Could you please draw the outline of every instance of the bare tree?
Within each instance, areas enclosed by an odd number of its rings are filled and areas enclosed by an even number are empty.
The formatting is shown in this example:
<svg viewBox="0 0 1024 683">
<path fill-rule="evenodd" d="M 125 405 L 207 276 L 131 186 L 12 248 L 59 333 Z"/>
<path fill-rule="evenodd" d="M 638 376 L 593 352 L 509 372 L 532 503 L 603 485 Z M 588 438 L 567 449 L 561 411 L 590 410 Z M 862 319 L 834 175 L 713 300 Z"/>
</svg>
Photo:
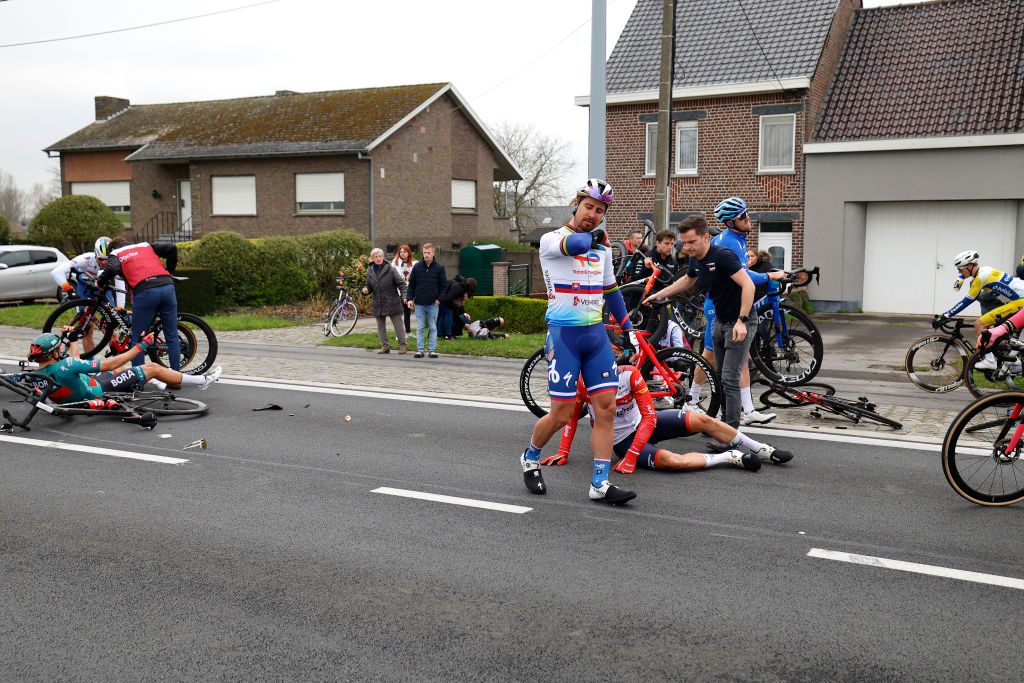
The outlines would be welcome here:
<svg viewBox="0 0 1024 683">
<path fill-rule="evenodd" d="M 60 167 L 51 167 L 49 171 L 51 178 L 45 183 L 35 183 L 24 196 L 25 210 L 25 222 L 27 223 L 47 204 L 61 196 Z"/>
<path fill-rule="evenodd" d="M 502 147 L 515 162 L 524 176 L 522 180 L 497 182 L 494 186 L 494 208 L 497 216 L 514 219 L 518 238 L 523 236 L 522 209 L 533 206 L 543 206 L 554 201 L 561 203 L 566 202 L 562 188 L 564 177 L 573 165 L 570 143 L 562 139 L 540 133 L 531 125 L 506 123 L 498 125 L 495 135 Z"/>
<path fill-rule="evenodd" d="M 7 218 L 11 224 L 20 223 L 24 215 L 25 201 L 24 193 L 18 187 L 13 176 L 9 173 L 0 171 L 0 214 Z"/>
</svg>

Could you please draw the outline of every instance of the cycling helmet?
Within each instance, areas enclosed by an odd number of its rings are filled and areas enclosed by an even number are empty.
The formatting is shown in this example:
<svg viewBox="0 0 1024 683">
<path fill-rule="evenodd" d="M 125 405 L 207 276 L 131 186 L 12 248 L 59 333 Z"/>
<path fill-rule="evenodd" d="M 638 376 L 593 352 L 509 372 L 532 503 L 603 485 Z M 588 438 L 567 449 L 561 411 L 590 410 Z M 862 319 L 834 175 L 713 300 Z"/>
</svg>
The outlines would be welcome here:
<svg viewBox="0 0 1024 683">
<path fill-rule="evenodd" d="M 978 252 L 971 250 L 960 252 L 954 259 L 954 266 L 959 269 L 971 264 L 975 264 L 979 261 L 979 256 Z"/>
<path fill-rule="evenodd" d="M 55 351 L 60 346 L 60 338 L 51 333 L 45 333 L 35 338 L 30 347 L 29 357 L 34 357 L 47 355 Z"/>
<path fill-rule="evenodd" d="M 94 247 L 94 253 L 97 259 L 106 259 L 109 257 L 111 240 L 109 237 L 102 236 L 96 240 Z"/>
<path fill-rule="evenodd" d="M 723 223 L 736 219 L 736 217 L 746 212 L 747 208 L 746 202 L 741 198 L 737 196 L 732 196 L 719 203 L 715 210 L 715 216 L 717 220 Z"/>
<path fill-rule="evenodd" d="M 577 200 L 581 200 L 588 196 L 609 205 L 613 203 L 614 199 L 614 194 L 611 185 L 604 180 L 596 178 L 591 178 L 587 180 L 586 184 L 577 191 Z"/>
</svg>

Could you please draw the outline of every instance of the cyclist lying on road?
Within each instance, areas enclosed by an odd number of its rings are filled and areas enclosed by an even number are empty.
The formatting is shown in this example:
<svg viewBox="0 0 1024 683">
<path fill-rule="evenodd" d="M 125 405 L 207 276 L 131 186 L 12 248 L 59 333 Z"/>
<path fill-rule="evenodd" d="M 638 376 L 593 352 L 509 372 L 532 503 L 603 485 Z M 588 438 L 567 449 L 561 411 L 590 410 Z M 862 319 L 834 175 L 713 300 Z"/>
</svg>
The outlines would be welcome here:
<svg viewBox="0 0 1024 683">
<path fill-rule="evenodd" d="M 479 320 L 473 321 L 468 314 L 464 313 L 457 318 L 463 325 L 464 329 L 468 332 L 471 338 L 478 339 L 502 339 L 507 338 L 506 334 L 494 331 L 505 323 L 504 319 L 500 317 L 493 317 L 483 320 Z"/>
<path fill-rule="evenodd" d="M 140 352 L 144 353 L 153 342 L 152 334 L 145 336 L 137 345 L 118 355 L 100 360 L 81 360 L 77 340 L 71 339 L 66 357 L 61 354 L 61 338 L 49 332 L 37 337 L 32 343 L 27 359 L 39 365 L 38 372 L 52 378 L 60 386 L 47 397 L 59 403 L 76 402 L 102 397 L 105 392 L 126 392 L 142 388 L 147 381 L 155 380 L 167 387 L 177 389 L 184 385 L 193 385 L 205 390 L 220 377 L 223 369 L 219 366 L 205 376 L 187 375 L 155 363 L 146 363 L 121 372 L 113 372 L 128 363 Z M 71 332 L 71 328 L 65 328 L 65 332 Z"/>
<path fill-rule="evenodd" d="M 760 469 L 762 455 L 777 465 L 792 460 L 793 454 L 756 441 L 723 422 L 701 412 L 684 409 L 655 410 L 646 382 L 636 368 L 629 364 L 618 367 L 619 380 L 614 418 L 614 453 L 621 458 L 612 469 L 621 473 L 633 473 L 636 465 L 653 470 L 696 470 L 727 463 L 753 471 Z M 706 453 L 691 452 L 680 454 L 651 445 L 665 440 L 692 435 L 702 433 L 728 445 L 730 449 L 721 453 Z M 592 415 L 584 385 L 579 384 L 573 416 L 563 429 L 558 453 L 540 461 L 545 465 L 564 465 L 567 461 L 572 441 L 584 404 Z M 737 447 L 747 448 L 750 452 L 744 452 Z"/>
</svg>

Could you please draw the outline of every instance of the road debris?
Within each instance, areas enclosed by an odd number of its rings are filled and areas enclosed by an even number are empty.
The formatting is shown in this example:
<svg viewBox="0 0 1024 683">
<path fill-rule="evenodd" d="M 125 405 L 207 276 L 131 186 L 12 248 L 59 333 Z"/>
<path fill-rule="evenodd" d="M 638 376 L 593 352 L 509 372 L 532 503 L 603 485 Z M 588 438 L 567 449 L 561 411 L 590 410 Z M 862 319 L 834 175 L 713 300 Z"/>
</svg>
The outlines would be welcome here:
<svg viewBox="0 0 1024 683">
<path fill-rule="evenodd" d="M 284 409 L 280 406 L 272 403 L 260 408 L 255 408 L 251 411 L 265 411 L 272 410 L 279 411 Z"/>
<path fill-rule="evenodd" d="M 185 446 L 182 450 L 199 449 L 207 450 L 207 443 L 205 439 L 200 439 L 190 443 Z"/>
</svg>

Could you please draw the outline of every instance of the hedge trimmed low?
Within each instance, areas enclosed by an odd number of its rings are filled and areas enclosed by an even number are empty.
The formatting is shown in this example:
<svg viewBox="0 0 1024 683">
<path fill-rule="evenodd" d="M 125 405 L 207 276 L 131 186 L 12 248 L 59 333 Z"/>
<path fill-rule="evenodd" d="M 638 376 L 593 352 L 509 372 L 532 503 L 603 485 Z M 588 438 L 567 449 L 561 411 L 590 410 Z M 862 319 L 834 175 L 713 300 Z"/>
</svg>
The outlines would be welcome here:
<svg viewBox="0 0 1024 683">
<path fill-rule="evenodd" d="M 497 316 L 505 319 L 503 329 L 515 333 L 538 333 L 546 331 L 545 315 L 547 308 L 547 299 L 542 300 L 523 297 L 506 297 L 480 296 L 469 298 L 466 303 L 466 312 L 475 320 Z"/>
<path fill-rule="evenodd" d="M 212 314 L 216 309 L 216 302 L 212 294 L 215 290 L 215 281 L 213 272 L 208 269 L 189 267 L 176 268 L 175 275 L 188 278 L 188 280 L 180 281 L 175 283 L 179 311 L 186 312 L 201 316 Z"/>
</svg>

